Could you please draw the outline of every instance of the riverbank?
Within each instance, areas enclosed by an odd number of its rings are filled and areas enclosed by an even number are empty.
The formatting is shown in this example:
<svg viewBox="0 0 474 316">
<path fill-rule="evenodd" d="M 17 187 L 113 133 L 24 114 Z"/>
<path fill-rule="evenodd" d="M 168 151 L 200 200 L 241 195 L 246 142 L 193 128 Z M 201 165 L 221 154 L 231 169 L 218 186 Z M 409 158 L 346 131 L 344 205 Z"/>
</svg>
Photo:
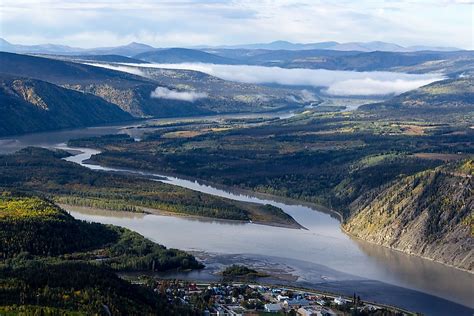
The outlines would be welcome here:
<svg viewBox="0 0 474 316">
<path fill-rule="evenodd" d="M 167 183 L 171 183 L 165 179 L 168 178 L 186 180 L 190 183 L 198 184 L 209 188 L 213 188 L 242 196 L 257 197 L 263 199 L 267 199 L 284 203 L 307 206 L 307 207 L 333 215 L 340 221 L 340 230 L 351 238 L 356 239 L 393 250 L 408 255 L 413 256 L 432 261 L 457 270 L 474 274 L 474 271 L 461 268 L 429 257 L 423 256 L 373 242 L 357 237 L 350 233 L 344 226 L 344 220 L 343 215 L 339 212 L 319 204 L 297 200 L 285 197 L 272 195 L 273 194 L 252 191 L 239 188 L 235 188 L 219 184 L 213 183 L 212 182 L 179 175 L 172 173 L 161 173 L 158 175 L 150 171 L 148 174 L 160 177 L 162 178 L 156 180 Z M 286 227 L 280 225 L 275 226 Z M 113 169 L 115 167 L 109 166 Z"/>
<path fill-rule="evenodd" d="M 253 283 L 260 285 L 285 289 L 301 289 L 305 292 L 311 292 L 351 298 L 354 292 L 364 300 L 380 306 L 395 306 L 401 310 L 418 312 L 426 315 L 443 316 L 453 314 L 471 316 L 473 310 L 467 307 L 456 304 L 449 301 L 416 291 L 391 285 L 376 281 L 363 279 L 341 273 L 322 266 L 295 260 L 286 260 L 282 262 L 280 258 L 260 256 L 240 255 L 224 255 L 207 253 L 193 252 L 194 255 L 207 266 L 203 270 L 187 272 L 170 272 L 155 274 L 147 274 L 148 277 L 170 280 L 183 280 L 194 283 L 203 284 L 218 284 L 223 281 L 219 274 L 224 268 L 234 264 L 244 264 L 256 270 L 266 272 L 270 277 L 259 279 Z M 135 279 L 140 275 L 134 274 Z"/>
<path fill-rule="evenodd" d="M 146 279 L 148 283 L 153 282 L 156 290 L 170 299 L 176 299 L 176 294 L 186 304 L 196 300 L 196 296 L 202 299 L 212 299 L 213 304 L 210 308 L 211 312 L 223 311 L 239 311 L 239 313 L 255 313 L 255 310 L 263 311 L 264 307 L 269 304 L 288 313 L 292 310 L 298 312 L 301 306 L 309 311 L 320 311 L 325 312 L 344 311 L 353 308 L 361 312 L 390 313 L 390 315 L 416 315 L 416 313 L 400 307 L 363 300 L 354 293 L 353 296 L 349 296 L 326 291 L 320 291 L 309 288 L 290 286 L 280 286 L 263 282 L 247 281 L 232 281 L 212 283 L 201 282 L 196 280 L 167 280 L 148 276 Z M 139 276 L 122 275 L 123 277 L 134 283 L 140 284 L 145 281 Z M 234 293 L 243 293 L 238 296 Z"/>
<path fill-rule="evenodd" d="M 176 179 L 183 179 L 203 185 L 236 194 L 241 195 L 252 196 L 264 199 L 269 199 L 280 202 L 306 206 L 313 209 L 333 215 L 340 220 L 340 230 L 351 238 L 363 241 L 375 245 L 393 250 L 407 255 L 416 257 L 431 261 L 443 265 L 447 267 L 456 269 L 460 271 L 467 272 L 474 275 L 474 271 L 462 268 L 448 263 L 425 256 L 424 256 L 374 242 L 358 237 L 353 234 L 344 227 L 344 219 L 343 214 L 335 210 L 320 204 L 290 198 L 283 196 L 279 196 L 257 191 L 253 191 L 240 188 L 231 187 L 215 183 L 209 181 L 185 176 L 174 173 L 164 172 L 160 172 L 160 176 L 165 177 L 172 177 Z M 151 170 L 149 173 L 153 174 Z M 113 168 L 115 167 L 111 166 L 109 167 Z M 168 181 L 164 180 L 162 181 L 166 182 Z"/>
<path fill-rule="evenodd" d="M 429 257 L 411 253 L 398 249 L 394 247 L 387 246 L 382 244 L 373 242 L 356 236 L 351 233 L 346 229 L 345 228 L 343 224 L 341 224 L 341 230 L 351 238 L 353 239 L 360 240 L 366 243 L 367 243 L 395 251 L 405 254 L 405 255 L 412 256 L 424 259 L 424 260 L 428 260 L 444 266 L 468 273 L 474 275 L 474 271 L 465 269 L 452 265 L 448 263 L 437 260 L 434 259 Z"/>
<path fill-rule="evenodd" d="M 223 219 L 187 214 L 172 212 L 144 207 L 135 206 L 143 211 L 139 212 L 133 212 L 109 210 L 105 209 L 61 203 L 57 204 L 63 209 L 75 211 L 85 214 L 95 215 L 99 214 L 107 216 L 114 216 L 126 218 L 142 218 L 146 215 L 151 215 L 166 216 L 170 217 L 190 219 L 220 223 L 225 224 L 252 224 L 290 229 L 306 229 L 300 225 L 297 228 L 293 225 L 285 225 L 277 223 L 252 221 L 245 221 L 237 220 Z"/>
</svg>

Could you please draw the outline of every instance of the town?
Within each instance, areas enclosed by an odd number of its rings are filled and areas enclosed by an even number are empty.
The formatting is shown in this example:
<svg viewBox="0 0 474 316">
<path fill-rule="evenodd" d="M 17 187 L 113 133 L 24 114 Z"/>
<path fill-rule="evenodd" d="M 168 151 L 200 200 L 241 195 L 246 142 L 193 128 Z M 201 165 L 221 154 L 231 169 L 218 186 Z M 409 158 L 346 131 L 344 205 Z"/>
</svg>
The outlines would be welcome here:
<svg viewBox="0 0 474 316">
<path fill-rule="evenodd" d="M 161 295 L 165 295 L 170 302 L 189 306 L 207 316 L 281 315 L 308 316 L 365 315 L 382 315 L 386 316 L 397 315 L 414 315 L 414 313 L 389 306 L 362 301 L 360 297 L 354 293 L 353 297 L 344 297 L 332 294 L 319 292 L 313 290 L 251 284 L 243 282 L 233 283 L 197 283 L 179 280 L 155 280 L 154 290 Z"/>
</svg>

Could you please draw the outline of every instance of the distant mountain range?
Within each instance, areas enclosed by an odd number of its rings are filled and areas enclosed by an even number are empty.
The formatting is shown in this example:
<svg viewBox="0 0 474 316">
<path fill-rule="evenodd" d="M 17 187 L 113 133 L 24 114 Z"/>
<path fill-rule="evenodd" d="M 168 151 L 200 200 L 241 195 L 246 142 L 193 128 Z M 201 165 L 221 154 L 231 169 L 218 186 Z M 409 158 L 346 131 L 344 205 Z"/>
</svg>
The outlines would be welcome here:
<svg viewBox="0 0 474 316">
<path fill-rule="evenodd" d="M 223 46 L 213 47 L 215 48 L 238 49 L 254 49 L 277 50 L 311 50 L 320 49 L 344 51 L 355 51 L 368 52 L 379 51 L 398 52 L 431 51 L 456 51 L 461 49 L 452 47 L 416 46 L 410 46 L 406 47 L 396 44 L 379 41 L 365 42 L 357 42 L 339 43 L 334 41 L 311 43 L 294 43 L 286 41 L 275 41 L 268 43 L 247 44 L 239 45 Z"/>
<path fill-rule="evenodd" d="M 13 44 L 0 37 L 0 51 L 18 53 L 41 54 L 77 55 L 119 55 L 128 57 L 148 51 L 154 50 L 157 48 L 144 44 L 133 42 L 127 45 L 114 47 L 104 47 L 88 49 L 52 44 L 30 45 L 25 45 Z"/>
<path fill-rule="evenodd" d="M 234 64 L 238 62 L 229 58 L 194 49 L 176 48 L 170 48 L 168 49 L 158 49 L 142 53 L 134 56 L 134 58 L 149 62 L 162 63 L 174 63 L 197 62 L 205 63 L 222 64 Z"/>
<path fill-rule="evenodd" d="M 200 50 L 217 49 L 226 49 L 277 50 L 326 50 L 347 51 L 370 52 L 376 51 L 399 52 L 432 51 L 457 51 L 461 49 L 453 47 L 410 46 L 406 47 L 391 43 L 378 41 L 368 42 L 358 42 L 340 43 L 332 41 L 315 43 L 293 43 L 286 41 L 275 41 L 270 43 L 249 44 L 225 46 L 207 46 L 193 47 Z M 135 56 L 144 53 L 159 50 L 152 46 L 140 43 L 133 42 L 127 45 L 112 47 L 103 47 L 87 49 L 62 45 L 53 44 L 25 45 L 13 44 L 0 37 L 0 51 L 19 53 L 50 54 L 71 55 L 119 55 L 129 57 Z"/>
</svg>

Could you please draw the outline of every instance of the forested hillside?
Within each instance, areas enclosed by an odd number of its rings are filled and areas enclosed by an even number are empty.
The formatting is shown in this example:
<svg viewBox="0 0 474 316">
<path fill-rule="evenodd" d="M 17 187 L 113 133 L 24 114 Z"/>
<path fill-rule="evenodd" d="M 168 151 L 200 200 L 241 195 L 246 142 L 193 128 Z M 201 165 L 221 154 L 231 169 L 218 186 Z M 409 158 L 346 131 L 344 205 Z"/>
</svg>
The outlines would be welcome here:
<svg viewBox="0 0 474 316">
<path fill-rule="evenodd" d="M 119 278 L 114 271 L 164 271 L 172 269 L 197 269 L 203 267 L 193 256 L 175 249 L 167 249 L 146 239 L 141 235 L 122 228 L 78 221 L 52 203 L 34 196 L 19 196 L 3 190 L 0 194 L 0 314 L 45 314 L 59 315 L 75 313 L 79 315 L 103 314 L 124 315 L 136 314 L 145 315 L 154 314 L 157 310 L 179 313 L 182 308 L 179 304 L 172 305 L 149 288 L 144 286 L 133 285 Z M 188 307 L 181 310 L 185 315 L 192 312 Z"/>
<path fill-rule="evenodd" d="M 106 229 L 104 225 L 88 224 L 74 220 L 71 216 L 50 203 L 35 197 L 18 199 L 20 198 L 0 197 L 0 259 L 12 258 L 25 251 L 31 255 L 52 256 L 102 246 L 117 239 L 118 235 L 113 231 Z"/>
<path fill-rule="evenodd" d="M 240 49 L 210 49 L 206 50 L 218 56 L 231 59 L 234 63 L 249 64 L 254 64 L 287 68 L 300 68 L 365 71 L 397 71 L 415 73 L 422 73 L 435 72 L 444 74 L 467 71 L 472 73 L 473 69 L 474 53 L 470 51 L 449 51 L 445 52 L 437 51 L 399 52 L 383 51 L 378 49 L 374 51 L 364 52 L 353 50 L 308 49 L 298 50 Z"/>
<path fill-rule="evenodd" d="M 382 103 L 370 104 L 361 106 L 358 110 L 366 110 L 370 111 L 375 110 L 395 110 L 395 113 L 405 110 L 415 114 L 419 112 L 423 113 L 436 111 L 466 113 L 474 111 L 474 77 L 464 77 L 466 78 L 449 79 L 433 83 L 405 93 L 391 99 Z"/>
<path fill-rule="evenodd" d="M 379 189 L 368 192 L 353 202 L 351 206 L 352 215 L 343 226 L 351 234 L 362 239 L 409 253 L 426 257 L 441 262 L 469 270 L 474 270 L 474 201 L 473 188 L 474 160 L 469 160 L 460 164 L 445 166 L 421 172 L 395 181 Z"/>
<path fill-rule="evenodd" d="M 157 49 L 141 53 L 134 56 L 135 59 L 137 59 L 149 62 L 162 63 L 176 63 L 197 62 L 201 63 L 224 64 L 233 64 L 237 62 L 232 59 L 205 52 L 200 50 L 181 48 L 169 48 L 167 49 Z"/>
</svg>

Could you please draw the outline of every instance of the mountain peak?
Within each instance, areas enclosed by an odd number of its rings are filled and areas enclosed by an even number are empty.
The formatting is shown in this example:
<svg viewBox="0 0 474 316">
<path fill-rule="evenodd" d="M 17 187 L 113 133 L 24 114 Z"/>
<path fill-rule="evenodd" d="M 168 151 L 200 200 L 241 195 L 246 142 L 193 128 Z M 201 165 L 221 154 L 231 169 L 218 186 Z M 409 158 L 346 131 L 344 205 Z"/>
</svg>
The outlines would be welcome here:
<svg viewBox="0 0 474 316">
<path fill-rule="evenodd" d="M 144 47 L 153 49 L 155 48 L 149 45 L 137 42 L 132 42 L 126 45 L 123 46 L 126 47 Z"/>
</svg>

